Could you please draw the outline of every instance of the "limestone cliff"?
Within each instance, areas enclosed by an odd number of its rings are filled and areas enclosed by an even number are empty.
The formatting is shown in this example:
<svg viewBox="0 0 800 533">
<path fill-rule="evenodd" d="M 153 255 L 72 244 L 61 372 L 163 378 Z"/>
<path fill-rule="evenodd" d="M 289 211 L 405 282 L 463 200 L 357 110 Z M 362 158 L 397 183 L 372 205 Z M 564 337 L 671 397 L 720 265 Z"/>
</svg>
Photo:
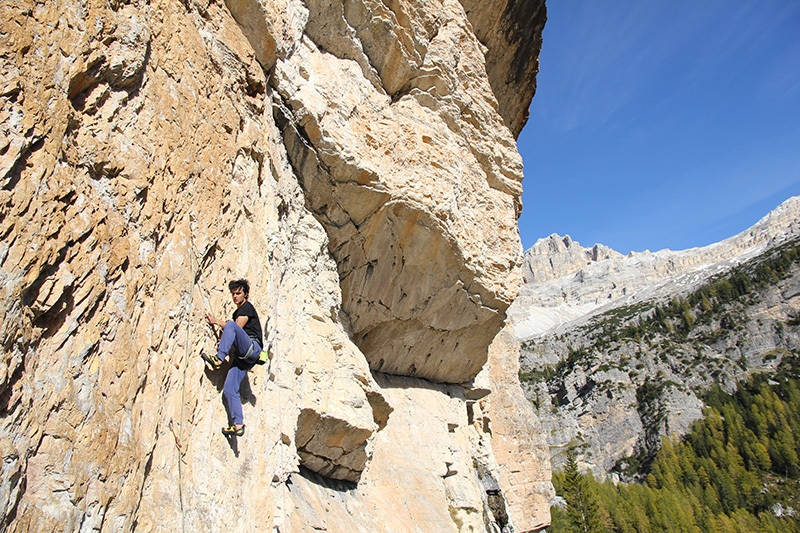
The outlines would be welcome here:
<svg viewBox="0 0 800 533">
<path fill-rule="evenodd" d="M 0 505 L 3 531 L 119 531 L 532 531 L 547 525 L 551 490 L 543 437 L 515 426 L 539 428 L 522 396 L 512 394 L 516 377 L 496 371 L 520 352 L 514 343 L 491 344 L 519 287 L 521 252 L 515 222 L 520 209 L 522 166 L 515 142 L 533 91 L 545 7 L 535 0 L 485 6 L 452 0 L 184 0 L 71 0 L 60 3 L 25 0 L 0 4 L 2 145 L 0 149 L 0 354 Z M 207 312 L 229 317 L 232 307 L 225 283 L 247 276 L 274 358 L 250 372 L 243 387 L 246 436 L 226 441 L 218 430 L 228 421 L 219 395 L 225 375 L 205 368 L 198 354 L 214 352 L 215 341 L 203 319 Z"/>
</svg>

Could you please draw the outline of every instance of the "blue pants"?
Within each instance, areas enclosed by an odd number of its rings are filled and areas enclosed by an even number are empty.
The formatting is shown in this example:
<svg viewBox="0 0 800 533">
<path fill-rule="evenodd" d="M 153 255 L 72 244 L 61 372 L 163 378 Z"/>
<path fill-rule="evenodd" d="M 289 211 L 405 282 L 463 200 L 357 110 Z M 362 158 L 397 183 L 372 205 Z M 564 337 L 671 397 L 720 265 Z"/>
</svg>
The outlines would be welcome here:
<svg viewBox="0 0 800 533">
<path fill-rule="evenodd" d="M 253 363 L 246 363 L 235 354 L 246 355 L 252 345 L 253 353 L 257 354 L 261 352 L 261 346 L 247 335 L 241 327 L 233 321 L 228 321 L 223 330 L 218 349 L 217 357 L 221 362 L 231 352 L 231 348 L 235 348 L 235 353 L 231 355 L 231 365 L 228 371 L 223 388 L 223 396 L 228 405 L 233 424 L 238 425 L 243 424 L 243 414 L 239 389 L 249 369 L 253 367 Z"/>
</svg>

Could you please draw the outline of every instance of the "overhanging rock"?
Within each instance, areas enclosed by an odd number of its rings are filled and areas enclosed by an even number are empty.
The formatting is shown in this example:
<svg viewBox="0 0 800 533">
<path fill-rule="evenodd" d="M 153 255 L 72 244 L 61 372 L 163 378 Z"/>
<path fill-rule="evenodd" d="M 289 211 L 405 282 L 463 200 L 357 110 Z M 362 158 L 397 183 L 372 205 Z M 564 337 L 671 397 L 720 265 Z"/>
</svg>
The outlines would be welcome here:
<svg viewBox="0 0 800 533">
<path fill-rule="evenodd" d="M 342 308 L 350 319 L 351 337 L 366 357 L 372 369 L 386 373 L 419 377 L 439 382 L 462 383 L 475 376 L 485 362 L 488 344 L 504 323 L 505 312 L 518 290 L 521 249 L 516 228 L 522 168 L 511 134 L 503 124 L 486 77 L 470 80 L 469 97 L 460 71 L 483 69 L 483 63 L 451 62 L 457 49 L 482 47 L 464 25 L 444 15 L 440 20 L 408 24 L 406 37 L 414 41 L 415 61 L 405 58 L 402 64 L 411 69 L 403 84 L 392 78 L 392 90 L 401 85 L 405 89 L 390 94 L 385 83 L 370 75 L 369 57 L 358 50 L 373 49 L 381 43 L 369 41 L 371 33 L 350 32 L 352 61 L 344 61 L 328 53 L 306 37 L 289 59 L 277 61 L 272 82 L 279 96 L 273 110 L 293 166 L 303 186 L 307 205 L 326 229 L 341 281 Z M 374 71 L 386 72 L 386 64 Z"/>
</svg>

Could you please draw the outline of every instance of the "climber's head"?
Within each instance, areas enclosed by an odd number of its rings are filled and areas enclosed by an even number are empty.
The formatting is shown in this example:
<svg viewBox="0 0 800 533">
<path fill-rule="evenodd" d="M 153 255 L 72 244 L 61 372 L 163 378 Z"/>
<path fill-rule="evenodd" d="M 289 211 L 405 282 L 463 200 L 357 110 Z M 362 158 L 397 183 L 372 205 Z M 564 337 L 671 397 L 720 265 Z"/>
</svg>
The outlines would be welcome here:
<svg viewBox="0 0 800 533">
<path fill-rule="evenodd" d="M 233 300 L 237 307 L 241 306 L 249 297 L 249 282 L 245 279 L 240 279 L 229 282 L 229 287 Z"/>
</svg>

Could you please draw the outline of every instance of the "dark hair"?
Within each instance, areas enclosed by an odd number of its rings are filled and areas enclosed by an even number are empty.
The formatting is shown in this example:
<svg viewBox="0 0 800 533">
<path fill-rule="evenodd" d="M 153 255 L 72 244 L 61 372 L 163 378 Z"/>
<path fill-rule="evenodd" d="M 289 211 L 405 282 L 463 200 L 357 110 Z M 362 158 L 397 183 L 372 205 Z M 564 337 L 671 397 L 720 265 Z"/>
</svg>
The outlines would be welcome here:
<svg viewBox="0 0 800 533">
<path fill-rule="evenodd" d="M 229 282 L 228 286 L 230 293 L 237 289 L 241 288 L 246 298 L 249 296 L 249 282 L 245 279 L 239 279 Z"/>
</svg>

